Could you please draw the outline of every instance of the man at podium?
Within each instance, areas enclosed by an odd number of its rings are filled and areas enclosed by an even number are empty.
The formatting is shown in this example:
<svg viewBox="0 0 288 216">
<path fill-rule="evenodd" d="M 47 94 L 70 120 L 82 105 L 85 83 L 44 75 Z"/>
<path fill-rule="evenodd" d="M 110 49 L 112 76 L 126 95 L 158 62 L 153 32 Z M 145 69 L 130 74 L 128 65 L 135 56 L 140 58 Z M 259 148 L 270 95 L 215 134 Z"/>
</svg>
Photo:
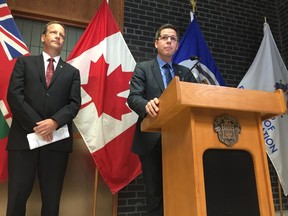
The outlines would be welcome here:
<svg viewBox="0 0 288 216">
<path fill-rule="evenodd" d="M 158 132 L 141 132 L 141 122 L 147 115 L 153 118 L 157 117 L 159 109 L 159 101 L 158 99 L 174 76 L 179 76 L 181 81 L 197 82 L 195 78 L 188 68 L 177 64 L 172 63 L 172 56 L 178 48 L 179 37 L 177 28 L 170 24 L 163 24 L 157 31 L 155 37 L 155 47 L 157 50 L 157 56 L 150 60 L 138 63 L 135 68 L 133 76 L 130 83 L 130 93 L 127 100 L 129 107 L 139 115 L 134 136 L 132 147 L 132 151 L 137 154 L 138 154 L 141 162 L 144 182 L 146 186 L 146 194 L 147 210 L 150 216 L 163 216 L 163 202 L 162 179 L 162 163 L 161 140 L 161 134 Z"/>
</svg>

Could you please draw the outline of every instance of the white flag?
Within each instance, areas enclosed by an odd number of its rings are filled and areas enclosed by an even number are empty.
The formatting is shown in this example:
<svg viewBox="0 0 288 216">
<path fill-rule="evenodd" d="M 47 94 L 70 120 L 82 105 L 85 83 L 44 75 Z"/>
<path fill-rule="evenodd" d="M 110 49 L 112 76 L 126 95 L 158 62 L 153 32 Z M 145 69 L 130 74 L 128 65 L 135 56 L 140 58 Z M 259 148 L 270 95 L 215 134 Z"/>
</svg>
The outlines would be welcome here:
<svg viewBox="0 0 288 216">
<path fill-rule="evenodd" d="M 287 100 L 288 74 L 287 69 L 282 59 L 277 47 L 269 26 L 266 22 L 264 25 L 264 36 L 257 54 L 252 64 L 244 77 L 238 87 L 241 88 L 259 90 L 273 92 L 277 89 L 282 89 L 284 92 Z M 288 156 L 287 158 L 288 150 L 288 116 L 287 114 L 263 121 L 263 129 L 264 139 L 266 146 L 266 151 L 277 173 L 285 195 L 287 196 L 288 192 Z"/>
</svg>

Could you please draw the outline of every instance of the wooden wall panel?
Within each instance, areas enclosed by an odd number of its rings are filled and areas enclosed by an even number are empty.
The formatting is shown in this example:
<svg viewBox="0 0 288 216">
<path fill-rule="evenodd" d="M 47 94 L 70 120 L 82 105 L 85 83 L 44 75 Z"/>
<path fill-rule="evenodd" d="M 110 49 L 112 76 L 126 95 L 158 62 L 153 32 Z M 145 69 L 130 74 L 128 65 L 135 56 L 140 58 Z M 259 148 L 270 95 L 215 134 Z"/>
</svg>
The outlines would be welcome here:
<svg viewBox="0 0 288 216">
<path fill-rule="evenodd" d="M 118 25 L 122 33 L 123 33 L 124 23 L 124 0 L 109 0 L 109 5 L 110 7 L 116 22 L 117 22 Z"/>
<path fill-rule="evenodd" d="M 56 20 L 61 21 L 68 25 L 85 28 L 89 23 L 96 13 L 102 0 L 80 0 L 82 1 L 74 0 L 41 0 L 43 1 L 35 0 L 7 0 L 7 3 L 14 16 L 16 16 L 33 19 L 45 21 Z M 117 23 L 122 32 L 123 27 L 124 17 L 124 0 L 109 0 L 109 4 L 112 12 Z"/>
</svg>

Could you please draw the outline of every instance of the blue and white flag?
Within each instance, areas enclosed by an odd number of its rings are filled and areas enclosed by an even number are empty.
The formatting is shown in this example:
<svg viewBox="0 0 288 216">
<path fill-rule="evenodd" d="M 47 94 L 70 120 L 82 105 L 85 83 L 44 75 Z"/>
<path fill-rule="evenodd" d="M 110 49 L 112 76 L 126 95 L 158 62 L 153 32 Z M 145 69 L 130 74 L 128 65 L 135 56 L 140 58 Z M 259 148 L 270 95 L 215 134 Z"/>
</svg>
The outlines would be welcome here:
<svg viewBox="0 0 288 216">
<path fill-rule="evenodd" d="M 256 56 L 252 64 L 238 86 L 238 88 L 243 88 L 247 89 L 260 90 L 269 92 L 273 92 L 277 89 L 282 89 L 284 92 L 287 100 L 288 88 L 288 72 L 279 52 L 268 24 L 264 22 L 264 36 Z M 288 150 L 288 116 L 287 114 L 263 121 L 263 128 L 264 140 L 266 147 L 266 151 L 277 173 L 285 195 L 288 196 L 288 156 L 287 158 Z"/>
<path fill-rule="evenodd" d="M 199 81 L 213 85 L 219 85 L 224 86 L 226 85 L 217 67 L 208 47 L 200 30 L 200 28 L 196 19 L 191 13 L 191 23 L 180 41 L 179 48 L 175 53 L 173 57 L 173 62 L 187 67 L 191 68 L 195 65 L 194 69 L 192 71 L 194 75 Z M 195 60 L 190 59 L 191 56 L 193 56 Z"/>
</svg>

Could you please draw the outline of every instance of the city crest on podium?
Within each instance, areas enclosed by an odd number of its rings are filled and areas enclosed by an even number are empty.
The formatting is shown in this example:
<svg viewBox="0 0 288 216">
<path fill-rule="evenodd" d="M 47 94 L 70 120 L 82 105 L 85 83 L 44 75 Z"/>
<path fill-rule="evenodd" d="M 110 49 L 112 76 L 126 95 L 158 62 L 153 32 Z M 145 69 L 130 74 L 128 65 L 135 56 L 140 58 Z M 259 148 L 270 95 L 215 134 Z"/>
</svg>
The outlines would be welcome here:
<svg viewBox="0 0 288 216">
<path fill-rule="evenodd" d="M 219 141 L 223 143 L 229 147 L 231 147 L 238 142 L 238 137 L 241 131 L 241 127 L 238 121 L 234 118 L 228 115 L 224 114 L 214 119 L 213 127 L 215 132 L 217 133 Z"/>
</svg>

